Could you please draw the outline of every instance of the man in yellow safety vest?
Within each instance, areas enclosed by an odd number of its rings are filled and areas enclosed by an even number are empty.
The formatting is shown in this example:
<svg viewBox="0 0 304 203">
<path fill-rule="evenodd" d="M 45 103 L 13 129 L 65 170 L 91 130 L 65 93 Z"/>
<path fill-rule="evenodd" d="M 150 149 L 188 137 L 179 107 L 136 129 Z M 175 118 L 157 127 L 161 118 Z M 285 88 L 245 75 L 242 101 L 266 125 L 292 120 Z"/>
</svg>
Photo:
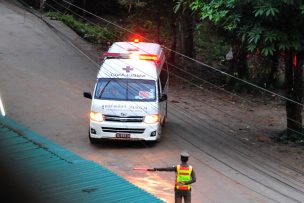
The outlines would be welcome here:
<svg viewBox="0 0 304 203">
<path fill-rule="evenodd" d="M 187 152 L 183 151 L 181 154 L 181 164 L 175 166 L 164 168 L 156 168 L 148 169 L 148 171 L 173 171 L 176 173 L 175 190 L 175 203 L 181 203 L 183 198 L 185 203 L 191 203 L 191 184 L 195 182 L 196 182 L 196 176 L 192 166 L 188 165 L 187 163 L 189 158 L 189 154 Z"/>
</svg>

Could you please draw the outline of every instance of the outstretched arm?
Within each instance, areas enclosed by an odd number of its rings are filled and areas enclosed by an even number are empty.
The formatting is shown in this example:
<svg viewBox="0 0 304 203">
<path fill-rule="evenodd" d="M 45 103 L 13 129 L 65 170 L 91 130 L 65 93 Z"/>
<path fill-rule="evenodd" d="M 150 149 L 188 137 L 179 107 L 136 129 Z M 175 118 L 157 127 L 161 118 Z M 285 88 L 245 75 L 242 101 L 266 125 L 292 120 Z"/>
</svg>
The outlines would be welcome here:
<svg viewBox="0 0 304 203">
<path fill-rule="evenodd" d="M 175 173 L 176 169 L 176 166 L 171 166 L 173 167 L 158 168 L 147 169 L 149 170 L 147 171 L 174 171 Z"/>
</svg>

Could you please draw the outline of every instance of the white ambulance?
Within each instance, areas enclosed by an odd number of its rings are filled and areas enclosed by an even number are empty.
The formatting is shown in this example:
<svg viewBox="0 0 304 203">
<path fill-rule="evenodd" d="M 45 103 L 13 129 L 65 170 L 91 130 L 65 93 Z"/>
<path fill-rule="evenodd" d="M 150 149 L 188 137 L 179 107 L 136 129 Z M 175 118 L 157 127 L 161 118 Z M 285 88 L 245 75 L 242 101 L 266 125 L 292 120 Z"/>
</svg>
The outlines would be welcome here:
<svg viewBox="0 0 304 203">
<path fill-rule="evenodd" d="M 139 140 L 152 141 L 159 141 L 161 136 L 162 126 L 165 122 L 167 115 L 167 96 L 169 77 L 168 68 L 164 51 L 160 45 L 155 43 L 135 42 L 115 42 L 104 55 L 104 59 L 97 76 L 97 80 L 93 94 L 84 91 L 84 97 L 92 99 L 91 107 L 89 136 L 91 143 L 95 143 L 99 139 Z"/>
</svg>

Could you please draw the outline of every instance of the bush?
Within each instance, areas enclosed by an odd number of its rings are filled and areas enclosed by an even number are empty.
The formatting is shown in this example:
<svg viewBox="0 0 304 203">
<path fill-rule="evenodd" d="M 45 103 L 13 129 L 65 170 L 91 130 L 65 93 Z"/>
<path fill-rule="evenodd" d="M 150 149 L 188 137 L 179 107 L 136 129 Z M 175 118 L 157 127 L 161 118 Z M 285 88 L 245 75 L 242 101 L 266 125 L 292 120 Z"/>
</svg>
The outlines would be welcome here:
<svg viewBox="0 0 304 203">
<path fill-rule="evenodd" d="M 114 41 L 115 37 L 114 32 L 110 30 L 106 27 L 102 27 L 85 23 L 74 18 L 72 15 L 62 14 L 55 12 L 49 12 L 48 11 L 47 16 L 54 20 L 59 20 L 61 21 L 72 29 L 78 34 L 90 42 L 98 44 L 106 43 L 109 41 Z"/>
</svg>

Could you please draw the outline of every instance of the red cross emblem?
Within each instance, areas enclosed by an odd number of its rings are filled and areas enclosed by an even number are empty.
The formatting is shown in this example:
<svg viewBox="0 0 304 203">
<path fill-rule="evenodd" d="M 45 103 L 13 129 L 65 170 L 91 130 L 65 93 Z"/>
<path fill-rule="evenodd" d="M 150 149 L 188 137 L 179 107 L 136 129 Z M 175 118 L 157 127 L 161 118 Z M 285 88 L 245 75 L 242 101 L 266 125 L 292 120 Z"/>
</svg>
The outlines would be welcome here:
<svg viewBox="0 0 304 203">
<path fill-rule="evenodd" d="M 122 69 L 124 70 L 128 73 L 133 70 L 135 70 L 129 66 L 125 66 L 127 67 Z"/>
</svg>

